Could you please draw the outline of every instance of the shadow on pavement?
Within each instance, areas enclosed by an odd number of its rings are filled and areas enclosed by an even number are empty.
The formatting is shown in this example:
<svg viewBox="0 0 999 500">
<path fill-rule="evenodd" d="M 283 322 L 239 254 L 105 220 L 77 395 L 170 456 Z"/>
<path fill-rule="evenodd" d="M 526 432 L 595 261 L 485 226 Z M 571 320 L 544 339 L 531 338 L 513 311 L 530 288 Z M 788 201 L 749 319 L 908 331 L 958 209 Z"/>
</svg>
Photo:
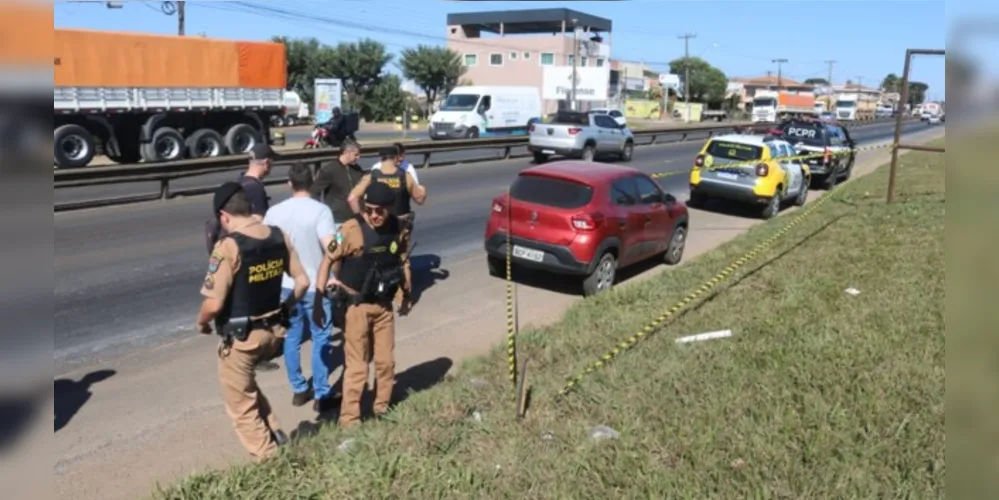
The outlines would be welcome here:
<svg viewBox="0 0 999 500">
<path fill-rule="evenodd" d="M 58 379 L 54 381 L 54 411 L 55 415 L 54 426 L 54 431 L 57 432 L 68 424 L 73 417 L 93 395 L 89 388 L 93 385 L 107 379 L 116 374 L 115 370 L 106 369 L 89 373 L 77 382 L 67 379 Z"/>
<path fill-rule="evenodd" d="M 440 268 L 441 264 L 441 259 L 438 255 L 432 254 L 425 254 L 412 256 L 410 262 L 412 279 L 413 283 L 412 298 L 414 304 L 418 303 L 422 296 L 423 292 L 435 285 L 438 281 L 442 281 L 448 279 L 450 275 L 449 271 Z"/>
</svg>

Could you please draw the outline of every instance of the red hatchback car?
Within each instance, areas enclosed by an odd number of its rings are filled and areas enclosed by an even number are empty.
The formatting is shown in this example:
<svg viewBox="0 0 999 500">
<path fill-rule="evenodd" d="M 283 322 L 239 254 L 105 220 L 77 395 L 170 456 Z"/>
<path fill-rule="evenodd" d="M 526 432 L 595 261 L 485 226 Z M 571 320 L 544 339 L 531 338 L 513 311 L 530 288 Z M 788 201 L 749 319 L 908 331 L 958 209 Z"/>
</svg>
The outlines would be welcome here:
<svg viewBox="0 0 999 500">
<path fill-rule="evenodd" d="M 590 296 L 610 289 L 614 282 L 616 270 L 653 257 L 662 257 L 667 264 L 677 264 L 681 261 L 688 230 L 688 212 L 686 206 L 664 191 L 649 176 L 633 168 L 609 164 L 574 161 L 559 161 L 522 170 L 510 188 L 509 196 L 505 193 L 494 199 L 484 238 L 490 274 L 504 277 L 508 228 L 512 227 L 510 238 L 512 242 L 511 257 L 513 266 L 582 277 L 584 295 Z"/>
</svg>

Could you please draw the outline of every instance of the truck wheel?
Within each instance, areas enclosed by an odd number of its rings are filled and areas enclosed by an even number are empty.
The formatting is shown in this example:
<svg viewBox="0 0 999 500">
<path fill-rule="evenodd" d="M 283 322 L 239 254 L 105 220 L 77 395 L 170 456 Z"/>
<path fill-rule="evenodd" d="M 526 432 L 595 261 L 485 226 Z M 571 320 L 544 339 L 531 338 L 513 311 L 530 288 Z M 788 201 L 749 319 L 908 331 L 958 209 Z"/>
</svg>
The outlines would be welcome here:
<svg viewBox="0 0 999 500">
<path fill-rule="evenodd" d="M 224 143 L 228 152 L 234 155 L 247 153 L 256 143 L 261 141 L 258 131 L 248 124 L 239 123 L 230 127 L 225 135 Z"/>
<path fill-rule="evenodd" d="M 189 157 L 194 158 L 204 158 L 221 156 L 225 151 L 224 139 L 219 133 L 211 129 L 205 128 L 197 130 L 187 138 L 186 143 Z"/>
<path fill-rule="evenodd" d="M 593 162 L 595 157 L 596 151 L 593 145 L 588 145 L 584 147 L 582 154 L 582 160 L 588 162 Z"/>
<path fill-rule="evenodd" d="M 479 137 L 479 131 L 476 127 L 472 127 L 466 132 L 465 137 L 467 139 L 478 139 Z"/>
<path fill-rule="evenodd" d="M 177 161 L 183 159 L 185 155 L 187 147 L 183 137 L 176 129 L 169 127 L 163 127 L 158 129 L 153 133 L 151 142 L 142 146 L 142 156 L 144 161 L 149 162 L 162 162 Z"/>
<path fill-rule="evenodd" d="M 54 129 L 54 162 L 57 167 L 67 169 L 84 167 L 89 164 L 95 154 L 95 144 L 92 134 L 83 127 L 75 124 L 67 124 Z"/>
<path fill-rule="evenodd" d="M 583 280 L 583 294 L 587 297 L 601 293 L 608 290 L 613 286 L 617 265 L 614 256 L 609 252 L 603 254 L 592 273 Z"/>
</svg>

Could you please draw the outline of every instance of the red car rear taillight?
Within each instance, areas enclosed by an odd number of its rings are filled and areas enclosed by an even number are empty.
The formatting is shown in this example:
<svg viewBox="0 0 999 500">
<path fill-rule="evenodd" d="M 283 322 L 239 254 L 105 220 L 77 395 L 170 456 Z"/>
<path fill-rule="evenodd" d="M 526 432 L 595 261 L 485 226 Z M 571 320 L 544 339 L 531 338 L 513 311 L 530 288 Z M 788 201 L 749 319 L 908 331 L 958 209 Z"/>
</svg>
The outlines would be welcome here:
<svg viewBox="0 0 999 500">
<path fill-rule="evenodd" d="M 585 231 L 591 231 L 597 229 L 603 219 L 603 215 L 598 213 L 593 214 L 578 214 L 572 217 L 572 225 L 576 230 Z"/>
<path fill-rule="evenodd" d="M 579 134 L 582 130 L 581 128 L 570 128 L 569 127 L 568 132 L 571 135 L 575 135 Z"/>
</svg>

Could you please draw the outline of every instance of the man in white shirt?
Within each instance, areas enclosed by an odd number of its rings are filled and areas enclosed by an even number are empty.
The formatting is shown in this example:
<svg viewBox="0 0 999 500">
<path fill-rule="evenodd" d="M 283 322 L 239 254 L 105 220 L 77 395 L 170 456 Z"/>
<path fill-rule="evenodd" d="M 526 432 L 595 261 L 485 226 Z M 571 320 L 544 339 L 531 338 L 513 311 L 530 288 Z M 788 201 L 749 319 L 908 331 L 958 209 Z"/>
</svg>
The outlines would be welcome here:
<svg viewBox="0 0 999 500">
<path fill-rule="evenodd" d="M 402 170 L 409 173 L 413 178 L 414 181 L 418 186 L 419 182 L 416 167 L 409 162 L 405 160 L 405 146 L 401 143 L 398 142 L 393 144 L 397 152 L 396 165 Z M 381 161 L 372 166 L 372 170 L 381 170 Z"/>
<path fill-rule="evenodd" d="M 314 399 L 316 412 L 323 412 L 335 407 L 329 379 L 333 367 L 331 334 L 332 324 L 317 326 L 311 321 L 315 299 L 313 291 L 317 273 L 327 248 L 335 236 L 334 219 L 328 206 L 310 197 L 313 177 L 309 167 L 299 162 L 293 165 L 289 172 L 289 183 L 293 193 L 292 197 L 275 205 L 268 210 L 264 219 L 265 224 L 279 227 L 289 236 L 310 281 L 309 293 L 294 308 L 284 343 L 284 356 L 289 382 L 294 393 L 292 401 L 293 406 L 301 406 Z M 312 354 L 313 388 L 309 387 L 301 369 L 300 348 L 307 336 L 312 338 Z M 322 303 L 326 318 L 331 318 L 332 303 L 328 298 L 323 298 Z M 283 285 L 283 298 L 292 292 L 293 284 L 286 275 Z"/>
</svg>

